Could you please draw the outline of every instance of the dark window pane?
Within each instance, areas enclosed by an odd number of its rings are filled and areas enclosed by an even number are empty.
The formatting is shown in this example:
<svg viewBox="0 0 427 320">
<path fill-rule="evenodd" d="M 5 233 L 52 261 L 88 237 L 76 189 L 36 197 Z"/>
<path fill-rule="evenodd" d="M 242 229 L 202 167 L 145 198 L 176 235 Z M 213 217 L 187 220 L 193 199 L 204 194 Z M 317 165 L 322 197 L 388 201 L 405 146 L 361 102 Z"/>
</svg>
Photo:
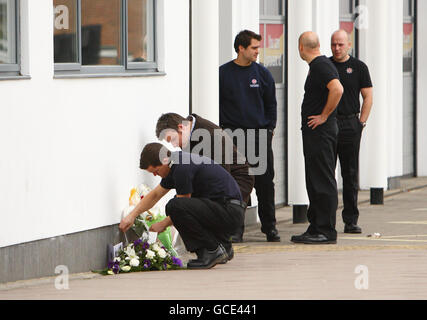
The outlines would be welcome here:
<svg viewBox="0 0 427 320">
<path fill-rule="evenodd" d="M 403 7 L 404 17 L 409 17 L 413 15 L 412 6 L 412 1 L 410 0 L 403 0 Z"/>
<path fill-rule="evenodd" d="M 260 64 L 264 66 L 271 72 L 276 83 L 283 83 L 284 67 L 283 61 L 284 55 L 284 28 L 283 24 L 260 24 L 260 33 L 263 38 L 261 45 L 259 59 Z"/>
<path fill-rule="evenodd" d="M 154 19 L 153 0 L 128 0 L 128 62 L 135 62 L 154 61 L 154 36 L 153 31 Z"/>
<path fill-rule="evenodd" d="M 16 40 L 15 19 L 16 15 L 15 10 L 15 1 L 13 0 L 0 1 L 0 63 L 5 64 L 13 64 L 17 63 L 16 56 Z"/>
<path fill-rule="evenodd" d="M 265 15 L 269 15 L 276 16 L 281 15 L 283 14 L 282 5 L 282 0 L 265 0 Z"/>
<path fill-rule="evenodd" d="M 82 20 L 82 28 L 81 32 L 82 44 L 82 65 L 121 65 L 121 48 L 120 44 L 121 38 L 121 0 L 81 0 L 82 6 L 81 10 Z"/>
<path fill-rule="evenodd" d="M 77 63 L 79 55 L 78 54 L 77 21 L 77 0 L 53 0 L 54 8 L 54 63 Z"/>
<path fill-rule="evenodd" d="M 353 1 L 351 0 L 340 0 L 340 5 L 339 3 L 340 11 L 340 15 L 348 15 L 353 13 Z"/>
</svg>

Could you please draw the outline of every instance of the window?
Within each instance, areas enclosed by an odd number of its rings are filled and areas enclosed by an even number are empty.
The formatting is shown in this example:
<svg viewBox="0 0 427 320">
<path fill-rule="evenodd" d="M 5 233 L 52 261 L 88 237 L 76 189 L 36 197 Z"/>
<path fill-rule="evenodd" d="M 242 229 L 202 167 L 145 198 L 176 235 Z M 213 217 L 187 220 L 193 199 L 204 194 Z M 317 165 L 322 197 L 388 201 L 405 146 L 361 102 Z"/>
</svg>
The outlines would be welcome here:
<svg viewBox="0 0 427 320">
<path fill-rule="evenodd" d="M 271 72 L 276 84 L 284 84 L 284 71 L 285 34 L 284 30 L 285 22 L 285 14 L 284 10 L 285 6 L 283 0 L 260 0 L 260 28 L 259 32 L 262 37 L 260 49 L 259 60 L 260 64 L 266 67 Z"/>
<path fill-rule="evenodd" d="M 16 75 L 20 70 L 19 66 L 18 47 L 18 18 L 17 11 L 18 13 L 18 1 L 14 0 L 0 0 L 0 69 L 1 75 L 7 74 Z"/>
<path fill-rule="evenodd" d="M 357 40 L 355 25 L 356 0 L 341 0 L 339 5 L 340 9 L 340 28 L 346 31 L 350 35 L 350 39 L 352 43 L 352 47 L 349 54 L 355 57 L 357 56 L 357 47 L 356 38 Z"/>
<path fill-rule="evenodd" d="M 404 0 L 403 35 L 403 72 L 409 72 L 409 73 L 413 72 L 414 66 L 414 25 L 415 19 L 414 4 L 414 0 Z"/>
<path fill-rule="evenodd" d="M 60 73 L 105 73 L 124 72 L 128 70 L 134 70 L 157 71 L 154 29 L 154 0 L 53 0 L 54 10 L 54 50 L 55 72 Z"/>
</svg>

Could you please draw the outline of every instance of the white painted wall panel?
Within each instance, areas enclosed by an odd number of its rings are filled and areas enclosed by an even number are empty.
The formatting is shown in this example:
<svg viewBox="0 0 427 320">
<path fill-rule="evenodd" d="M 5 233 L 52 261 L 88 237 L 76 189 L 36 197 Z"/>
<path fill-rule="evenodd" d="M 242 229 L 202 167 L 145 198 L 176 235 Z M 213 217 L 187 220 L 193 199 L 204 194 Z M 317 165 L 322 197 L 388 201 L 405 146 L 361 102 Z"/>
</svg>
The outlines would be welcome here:
<svg viewBox="0 0 427 320">
<path fill-rule="evenodd" d="M 2 99 L 0 110 L 0 144 L 2 159 L 0 163 L 0 247 L 114 224 L 120 222 L 120 210 L 126 205 L 131 186 L 144 182 L 154 185 L 160 181 L 143 173 L 139 168 L 139 155 L 144 144 L 155 141 L 155 124 L 161 113 L 173 111 L 184 115 L 188 113 L 189 56 L 188 21 L 188 2 L 165 0 L 163 28 L 164 34 L 164 68 L 166 76 L 129 78 L 53 79 L 53 54 L 52 1 L 25 1 L 23 8 L 28 5 L 28 21 L 24 21 L 23 41 L 27 41 L 28 50 L 22 54 L 32 80 L 0 81 L 0 95 Z"/>
<path fill-rule="evenodd" d="M 422 57 L 427 51 L 427 1 L 419 0 L 418 3 L 418 29 L 417 46 L 418 57 L 417 64 L 418 62 L 417 83 L 417 172 L 418 176 L 427 176 L 427 127 L 425 124 L 427 120 L 427 61 Z"/>
</svg>

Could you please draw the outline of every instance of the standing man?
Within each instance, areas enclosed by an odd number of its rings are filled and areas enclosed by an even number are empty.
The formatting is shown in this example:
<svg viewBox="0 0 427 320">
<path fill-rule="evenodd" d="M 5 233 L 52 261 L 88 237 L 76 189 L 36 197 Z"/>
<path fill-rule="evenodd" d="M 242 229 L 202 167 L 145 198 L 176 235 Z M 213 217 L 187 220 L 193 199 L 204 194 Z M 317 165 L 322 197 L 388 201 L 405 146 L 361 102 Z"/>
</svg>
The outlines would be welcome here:
<svg viewBox="0 0 427 320">
<path fill-rule="evenodd" d="M 373 102 L 373 93 L 372 84 L 368 68 L 365 63 L 347 54 L 351 48 L 351 42 L 348 33 L 344 30 L 339 30 L 334 32 L 331 38 L 331 48 L 333 55 L 330 59 L 338 70 L 340 80 L 344 88 L 344 93 L 337 110 L 338 129 L 339 127 L 337 152 L 341 166 L 341 173 L 343 181 L 343 199 L 344 207 L 342 213 L 342 217 L 345 224 L 344 233 L 362 233 L 361 229 L 357 224 L 359 215 L 359 211 L 357 206 L 358 196 L 359 151 L 362 131 L 365 126 L 369 116 Z M 363 103 L 362 108 L 360 108 L 360 93 L 363 98 Z"/>
<path fill-rule="evenodd" d="M 174 226 L 179 232 L 188 251 L 197 253 L 197 258 L 189 261 L 186 267 L 192 269 L 208 269 L 219 263 L 225 263 L 233 258 L 233 250 L 230 237 L 243 218 L 244 207 L 237 184 L 227 171 L 209 158 L 183 152 L 169 152 L 161 143 L 150 143 L 145 146 L 141 154 L 140 163 L 140 168 L 162 178 L 160 184 L 141 200 L 132 212 L 122 220 L 119 226 L 121 231 L 126 232 L 133 224 L 137 216 L 153 207 L 158 201 L 172 189 L 176 190 L 177 195 L 166 204 L 166 218 L 150 227 L 151 231 L 161 233 L 169 226 Z"/>
<path fill-rule="evenodd" d="M 243 30 L 235 37 L 234 48 L 239 57 L 221 66 L 219 70 L 219 92 L 220 126 L 225 129 L 243 129 L 248 145 L 253 143 L 256 151 L 261 150 L 260 146 L 266 146 L 267 155 L 261 155 L 266 161 L 266 169 L 264 174 L 255 175 L 255 188 L 258 200 L 258 211 L 261 222 L 261 230 L 266 236 L 268 242 L 280 242 L 280 237 L 276 228 L 275 208 L 274 165 L 272 146 L 272 139 L 277 119 L 277 108 L 275 83 L 271 74 L 267 69 L 256 62 L 259 52 L 261 36 L 251 31 Z M 248 129 L 255 129 L 255 136 L 254 141 L 248 141 Z M 244 153 L 250 165 L 254 165 L 248 155 L 248 146 Z M 260 131 L 266 131 L 267 141 L 260 141 L 260 137 L 265 136 Z"/>
<path fill-rule="evenodd" d="M 201 117 L 196 114 L 192 114 L 185 118 L 178 114 L 174 113 L 167 113 L 161 115 L 157 122 L 156 129 L 156 136 L 161 140 L 165 140 L 169 142 L 175 147 L 179 147 L 183 150 L 193 153 L 196 150 L 202 153 L 208 154 L 210 158 L 214 160 L 218 163 L 236 180 L 241 192 L 243 201 L 247 204 L 254 185 L 254 180 L 253 176 L 249 175 L 249 166 L 244 156 L 240 154 L 228 135 L 218 126 L 208 120 Z M 233 235 L 233 242 L 242 242 L 242 237 L 244 230 L 244 220 Z M 198 148 L 198 145 L 205 143 L 205 137 L 211 139 L 207 143 L 205 148 Z M 221 143 L 221 148 L 216 148 L 215 144 Z"/>
<path fill-rule="evenodd" d="M 320 53 L 320 44 L 317 34 L 313 32 L 304 32 L 299 39 L 299 51 L 301 58 L 309 64 L 310 68 L 305 85 L 305 93 L 302 106 L 302 126 L 303 148 L 305 163 L 306 186 L 309 199 L 308 218 L 310 225 L 305 233 L 291 238 L 291 242 L 309 244 L 336 243 L 337 235 L 335 228 L 338 199 L 337 186 L 335 178 L 337 140 L 338 129 L 336 119 L 336 109 L 343 93 L 343 88 L 340 82 L 338 73 L 331 61 Z"/>
</svg>

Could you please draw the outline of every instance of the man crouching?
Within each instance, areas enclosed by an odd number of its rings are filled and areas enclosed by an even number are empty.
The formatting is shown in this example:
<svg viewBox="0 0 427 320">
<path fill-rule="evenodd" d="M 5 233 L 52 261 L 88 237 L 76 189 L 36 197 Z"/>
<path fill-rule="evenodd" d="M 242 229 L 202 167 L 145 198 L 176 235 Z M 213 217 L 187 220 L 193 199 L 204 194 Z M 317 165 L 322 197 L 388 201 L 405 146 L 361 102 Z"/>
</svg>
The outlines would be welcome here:
<svg viewBox="0 0 427 320">
<path fill-rule="evenodd" d="M 142 213 L 150 209 L 164 196 L 172 189 L 176 190 L 177 195 L 166 204 L 166 218 L 150 227 L 150 231 L 161 233 L 169 226 L 174 226 L 179 232 L 187 250 L 197 254 L 197 259 L 190 260 L 186 267 L 190 269 L 206 269 L 214 267 L 217 263 L 225 263 L 233 258 L 234 254 L 231 241 L 231 235 L 242 222 L 246 205 L 242 200 L 241 194 L 237 183 L 226 170 L 209 158 L 180 151 L 171 153 L 166 147 L 159 143 L 150 143 L 145 146 L 141 154 L 140 168 L 162 178 L 160 184 L 141 200 L 132 212 L 122 220 L 119 227 L 121 231 L 126 232 L 133 224 L 135 219 Z"/>
</svg>

